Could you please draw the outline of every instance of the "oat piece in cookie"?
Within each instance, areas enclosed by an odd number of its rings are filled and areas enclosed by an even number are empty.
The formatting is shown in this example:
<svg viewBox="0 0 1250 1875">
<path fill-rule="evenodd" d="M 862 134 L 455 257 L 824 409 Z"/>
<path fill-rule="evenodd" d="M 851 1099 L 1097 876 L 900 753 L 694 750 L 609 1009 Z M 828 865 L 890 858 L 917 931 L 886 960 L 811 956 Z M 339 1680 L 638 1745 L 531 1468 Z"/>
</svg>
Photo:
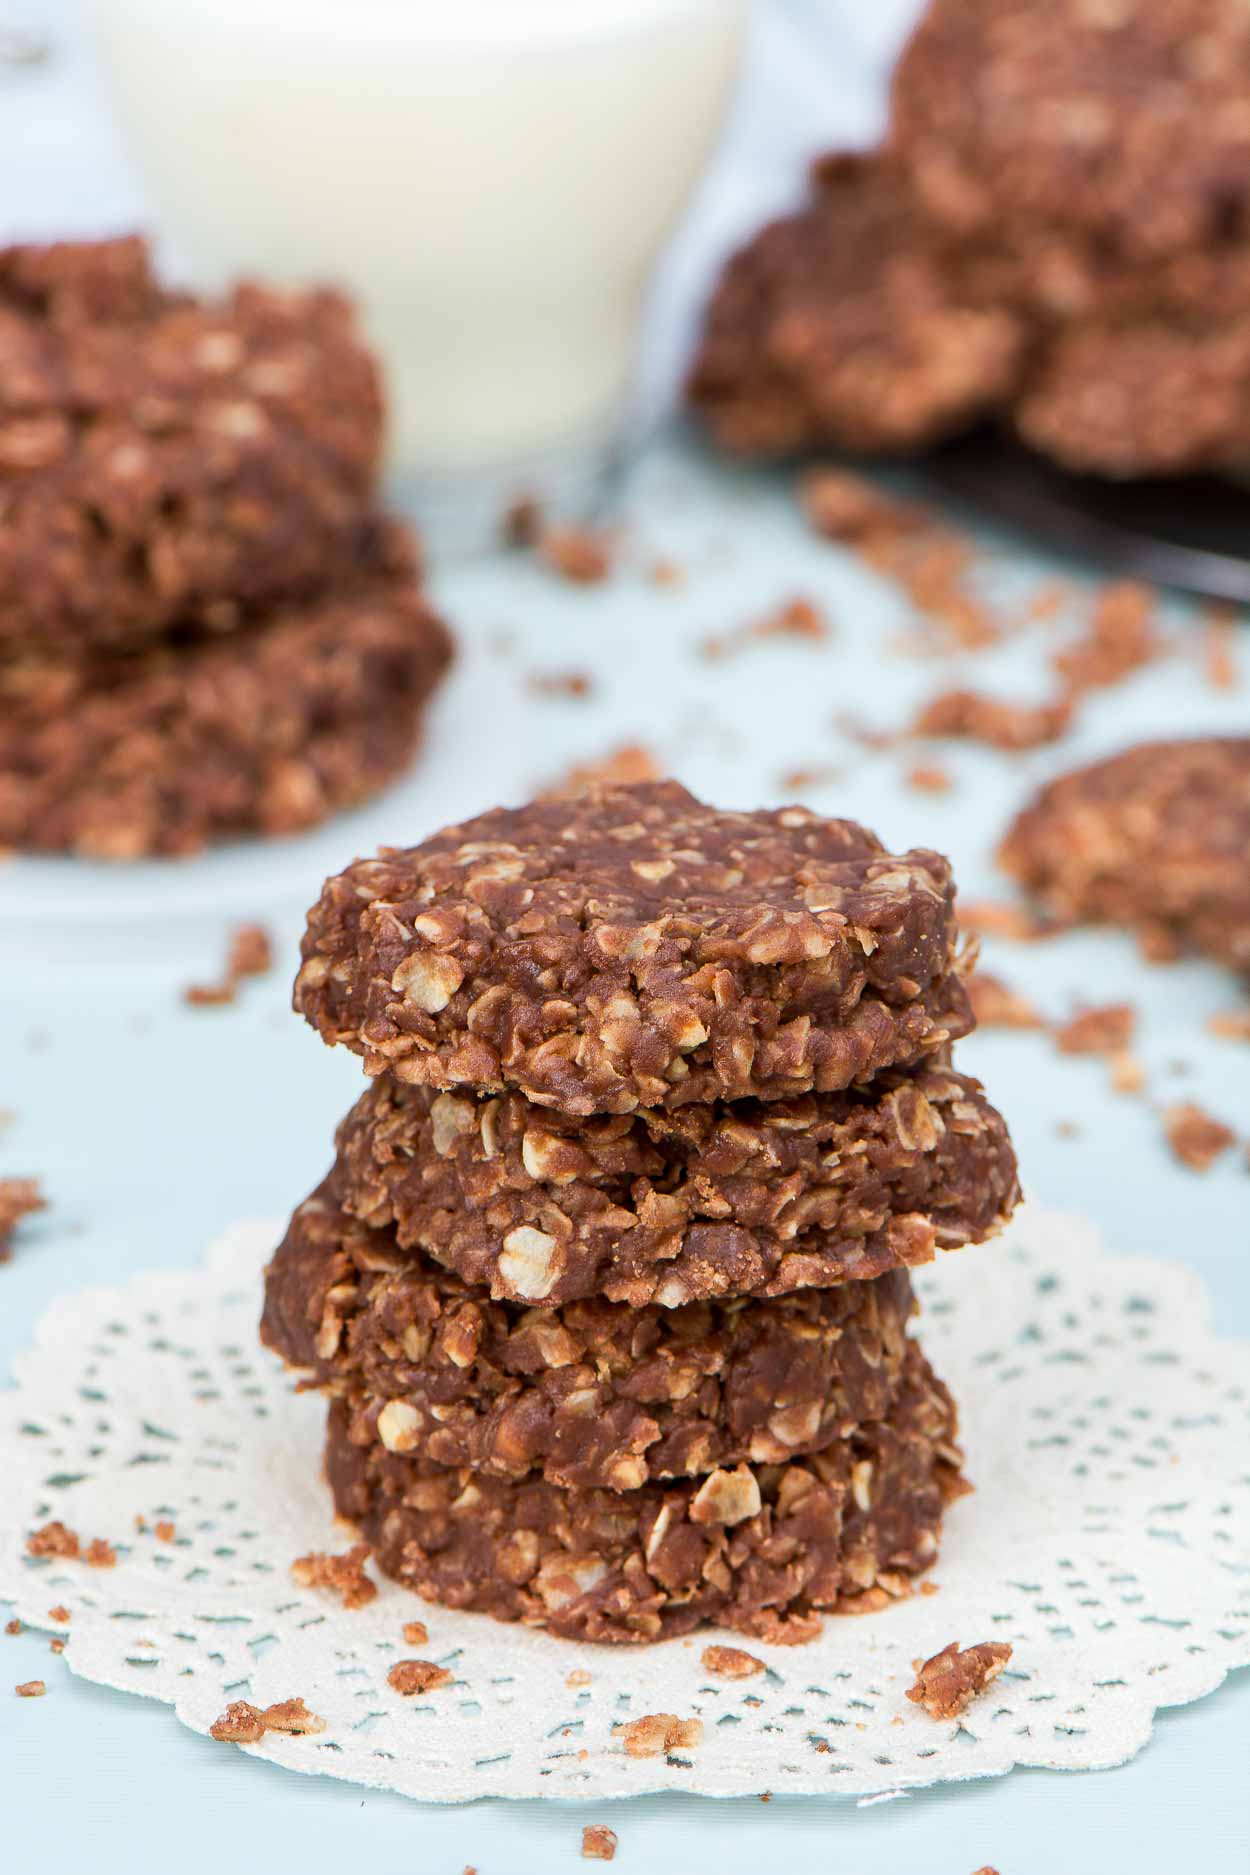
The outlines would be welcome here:
<svg viewBox="0 0 1250 1875">
<path fill-rule="evenodd" d="M 1014 386 L 1023 358 L 1023 327 L 1010 306 L 988 303 L 955 243 L 921 211 L 904 171 L 880 155 L 835 155 L 815 165 L 809 199 L 800 214 L 770 224 L 730 261 L 712 301 L 689 386 L 690 401 L 722 447 L 746 454 L 789 454 L 818 444 L 885 453 L 915 450 L 962 428 L 1003 401 Z"/>
<path fill-rule="evenodd" d="M 595 1294 L 639 1306 L 655 1301 L 669 1307 L 719 1296 L 767 1295 L 867 1278 L 994 1235 L 1017 1203 L 1016 1163 L 1005 1124 L 976 1081 L 939 1063 L 910 1070 L 886 1070 L 861 1089 L 782 1100 L 721 1102 L 576 1118 L 535 1106 L 513 1091 L 486 1102 L 377 1078 L 340 1125 L 338 1170 L 343 1204 L 368 1224 L 396 1226 L 401 1245 L 418 1247 L 499 1298 L 552 1305 Z"/>
<path fill-rule="evenodd" d="M 576 1115 L 756 1096 L 771 1099 L 846 1087 L 894 1064 L 915 1064 L 969 1029 L 970 1015 L 958 968 L 950 864 L 930 850 L 891 856 L 873 835 L 853 822 L 823 819 L 803 807 L 735 814 L 705 807 L 675 781 L 628 788 L 593 787 L 577 799 L 495 810 L 406 849 L 386 849 L 329 880 L 309 916 L 294 1003 L 328 1043 L 343 1042 L 364 1056 L 367 1071 L 436 1087 L 516 1088 L 533 1101 Z"/>
<path fill-rule="evenodd" d="M 938 1653 L 917 1665 L 917 1676 L 913 1685 L 905 1690 L 907 1698 L 920 1705 L 935 1719 L 950 1719 L 956 1717 L 997 1678 L 1012 1656 L 1013 1648 L 1007 1643 L 980 1643 L 962 1650 L 952 1641 Z"/>
<path fill-rule="evenodd" d="M 1229 239 L 1250 199 L 1244 127 L 1250 107 L 1250 17 L 1240 0 L 1050 0 L 932 0 L 894 71 L 890 142 L 934 215 L 963 231 L 1043 224 L 1078 231 L 1108 250 L 1147 261 Z"/>
<path fill-rule="evenodd" d="M 223 838 L 294 833 L 370 796 L 404 769 L 418 743 L 426 704 L 451 659 L 451 639 L 416 587 L 406 536 L 388 526 L 381 529 L 355 580 L 317 599 L 292 604 L 216 641 L 172 643 L 131 655 L 85 655 L 74 663 L 31 654 L 0 664 L 0 846 L 113 860 L 191 853 Z"/>
<path fill-rule="evenodd" d="M 911 1290 L 905 1271 L 776 1300 L 635 1309 L 599 1299 L 539 1310 L 495 1302 L 418 1253 L 399 1250 L 393 1231 L 371 1230 L 342 1214 L 329 1183 L 298 1210 L 267 1274 L 262 1338 L 292 1364 L 311 1369 L 321 1386 L 353 1399 L 352 1441 L 496 1476 L 523 1477 L 532 1472 L 572 1488 L 632 1489 L 658 1478 L 691 1476 L 742 1463 L 778 1463 L 818 1449 L 889 1412 L 902 1382 Z"/>
<path fill-rule="evenodd" d="M 376 368 L 356 331 L 348 304 L 333 292 L 287 293 L 245 284 L 220 301 L 198 302 L 155 281 L 142 240 L 0 249 L 0 652 L 7 656 L 148 645 L 175 629 L 217 635 L 276 603 L 308 596 L 352 571 L 380 459 L 382 412 Z"/>
<path fill-rule="evenodd" d="M 1059 918 L 1114 924 L 1163 936 L 1183 949 L 1201 951 L 1245 975 L 1250 969 L 1250 736 L 1141 744 L 1049 783 L 1015 820 L 999 850 L 1000 864 Z"/>
<path fill-rule="evenodd" d="M 351 1402 L 336 1401 L 330 1409 L 326 1465 L 337 1512 L 361 1526 L 382 1569 L 431 1600 L 545 1628 L 563 1637 L 645 1643 L 711 1622 L 768 1640 L 800 1641 L 818 1632 L 820 1611 L 880 1604 L 909 1592 L 911 1581 L 936 1555 L 943 1505 L 958 1476 L 954 1405 L 913 1346 L 907 1382 L 890 1416 L 808 1458 L 781 1465 L 719 1469 L 700 1480 L 623 1492 L 571 1491 L 538 1480 L 518 1482 L 437 1467 L 421 1454 L 391 1455 L 375 1440 L 361 1447 L 351 1439 Z"/>
</svg>

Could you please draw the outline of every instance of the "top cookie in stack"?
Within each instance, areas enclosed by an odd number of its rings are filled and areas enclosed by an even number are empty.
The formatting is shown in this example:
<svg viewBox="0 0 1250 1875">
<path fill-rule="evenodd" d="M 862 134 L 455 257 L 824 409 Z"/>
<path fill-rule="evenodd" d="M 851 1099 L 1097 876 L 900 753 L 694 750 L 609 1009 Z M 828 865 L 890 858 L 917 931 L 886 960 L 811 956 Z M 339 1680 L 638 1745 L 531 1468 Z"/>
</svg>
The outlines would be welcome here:
<svg viewBox="0 0 1250 1875">
<path fill-rule="evenodd" d="M 1007 1129 L 976 1083 L 950 1068 L 949 1044 L 972 1026 L 958 953 L 949 865 L 932 851 L 890 855 L 864 828 L 803 809 L 722 814 L 670 781 L 495 812 L 332 877 L 310 915 L 294 1000 L 322 1036 L 362 1053 L 374 1082 L 342 1124 L 331 1176 L 296 1213 L 267 1277 L 263 1338 L 332 1394 L 327 1464 L 338 1510 L 359 1522 L 386 1569 L 433 1599 L 600 1640 L 648 1640 L 710 1620 L 781 1640 L 810 1635 L 822 1609 L 887 1601 L 934 1559 L 943 1503 L 958 1480 L 954 1406 L 904 1327 L 912 1304 L 906 1267 L 996 1231 L 1018 1198 Z"/>
<path fill-rule="evenodd" d="M 344 298 L 333 292 L 284 293 L 244 284 L 219 301 L 200 301 L 159 284 L 140 239 L 0 250 L 0 844 L 118 858 L 185 852 L 230 833 L 289 831 L 375 789 L 409 758 L 425 702 L 449 660 L 450 640 L 418 591 L 413 543 L 375 510 L 384 413 L 377 373 Z"/>
</svg>

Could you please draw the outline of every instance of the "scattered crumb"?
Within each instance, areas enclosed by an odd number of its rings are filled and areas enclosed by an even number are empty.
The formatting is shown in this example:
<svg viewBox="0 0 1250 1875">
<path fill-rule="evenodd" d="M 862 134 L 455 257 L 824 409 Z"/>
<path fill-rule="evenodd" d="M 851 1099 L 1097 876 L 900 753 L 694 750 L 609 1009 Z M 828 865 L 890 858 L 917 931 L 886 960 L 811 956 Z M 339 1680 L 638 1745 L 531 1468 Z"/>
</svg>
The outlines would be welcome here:
<svg viewBox="0 0 1250 1875">
<path fill-rule="evenodd" d="M 516 547 L 531 547 L 537 544 L 543 532 L 543 521 L 541 505 L 534 496 L 520 496 L 512 503 L 504 518 L 502 531 L 505 544 Z"/>
<path fill-rule="evenodd" d="M 554 698 L 581 699 L 589 696 L 593 689 L 593 680 L 590 674 L 584 671 L 533 673 L 526 680 L 526 688 L 535 695 Z"/>
<path fill-rule="evenodd" d="M 1060 581 L 1053 580 L 1044 583 L 1033 592 L 1025 608 L 1025 618 L 1035 623 L 1055 618 L 1066 606 L 1070 598 L 1069 589 Z"/>
<path fill-rule="evenodd" d="M 933 1719 L 949 1719 L 957 1716 L 996 1679 L 1012 1656 L 1013 1648 L 1007 1643 L 981 1643 L 962 1650 L 953 1642 L 925 1661 L 916 1663 L 916 1681 L 906 1691 L 906 1698 L 923 1706 Z"/>
<path fill-rule="evenodd" d="M 227 961 L 227 976 L 235 980 L 248 976 L 265 974 L 272 968 L 273 958 L 272 940 L 266 928 L 258 923 L 248 923 L 236 927 L 231 935 Z"/>
<path fill-rule="evenodd" d="M 1070 693 L 1077 694 L 1087 689 L 1115 686 L 1134 671 L 1161 656 L 1164 646 L 1155 627 L 1156 596 L 1152 589 L 1135 581 L 1123 580 L 1109 584 L 1099 592 L 1084 635 L 1055 654 L 1051 662 Z"/>
<path fill-rule="evenodd" d="M 1011 704 L 971 689 L 954 689 L 935 696 L 920 710 L 911 727 L 914 735 L 971 739 L 1006 752 L 1020 752 L 1051 743 L 1063 736 L 1070 725 L 1073 709 L 1071 698 L 1066 696 L 1038 705 Z"/>
<path fill-rule="evenodd" d="M 58 1604 L 48 1609 L 48 1618 L 59 1623 L 68 1623 L 71 1619 L 71 1611 L 62 1604 Z"/>
<path fill-rule="evenodd" d="M 1128 1050 L 1114 1052 L 1110 1059 L 1110 1077 L 1112 1090 L 1119 1094 L 1132 1095 L 1142 1091 L 1146 1083 L 1145 1069 L 1140 1060 Z"/>
<path fill-rule="evenodd" d="M 765 1664 L 761 1659 L 742 1649 L 719 1645 L 710 1645 L 704 1649 L 701 1657 L 703 1666 L 709 1673 L 722 1677 L 733 1679 L 752 1677 L 766 1670 Z"/>
<path fill-rule="evenodd" d="M 232 1702 L 223 1714 L 210 1728 L 210 1736 L 218 1741 L 242 1744 L 256 1743 L 269 1731 L 298 1736 L 318 1734 L 326 1730 L 326 1721 L 308 1710 L 302 1698 L 294 1697 L 260 1709 L 245 1701 Z"/>
<path fill-rule="evenodd" d="M 543 530 L 537 543 L 539 555 L 548 566 L 563 579 L 578 584 L 596 583 L 605 579 L 612 568 L 612 543 L 609 535 L 584 527 L 567 526 Z"/>
<path fill-rule="evenodd" d="M 1044 1026 L 1043 1018 L 1034 1004 L 995 975 L 978 971 L 968 978 L 966 984 L 977 1026 L 1019 1029 L 1037 1029 Z"/>
<path fill-rule="evenodd" d="M 1127 1049 L 1135 1030 L 1136 1012 L 1129 1003 L 1081 1007 L 1066 1022 L 1055 1028 L 1054 1039 L 1059 1052 L 1070 1055 L 1115 1055 Z"/>
<path fill-rule="evenodd" d="M 172 1521 L 164 1519 L 156 1522 L 153 1527 L 153 1533 L 156 1539 L 164 1543 L 171 1544 L 176 1540 L 176 1526 Z"/>
<path fill-rule="evenodd" d="M 431 1692 L 452 1683 L 453 1675 L 450 1670 L 429 1661 L 414 1659 L 396 1662 L 389 1670 L 387 1680 L 392 1689 L 406 1696 Z"/>
<path fill-rule="evenodd" d="M 1204 609 L 1206 624 L 1203 642 L 1203 665 L 1208 683 L 1216 690 L 1230 690 L 1239 688 L 1241 679 L 1234 647 L 1234 623 L 1236 615 L 1231 607 L 1214 603 Z"/>
<path fill-rule="evenodd" d="M 903 738 L 900 732 L 872 726 L 850 711 L 843 710 L 834 715 L 833 724 L 835 730 L 847 740 L 868 751 L 881 752 L 894 748 Z"/>
<path fill-rule="evenodd" d="M 592 1683 L 592 1675 L 586 1669 L 575 1669 L 566 1676 L 565 1685 L 571 1689 L 580 1689 Z"/>
<path fill-rule="evenodd" d="M 647 576 L 652 584 L 663 587 L 673 587 L 683 585 L 685 578 L 684 570 L 672 560 L 657 557 L 649 566 Z"/>
<path fill-rule="evenodd" d="M 406 1644 L 415 1646 L 425 1644 L 429 1638 L 427 1625 L 417 1619 L 404 1624 L 403 1630 L 403 1638 Z"/>
<path fill-rule="evenodd" d="M 809 524 L 823 537 L 848 544 L 859 544 L 881 534 L 900 534 L 930 527 L 930 517 L 921 507 L 896 500 L 872 482 L 847 470 L 820 468 L 809 471 L 801 479 L 799 487 L 800 502 Z"/>
<path fill-rule="evenodd" d="M 242 1744 L 258 1742 L 264 1735 L 266 1727 L 261 1711 L 246 1701 L 230 1702 L 223 1714 L 210 1726 L 210 1736 L 217 1741 Z"/>
<path fill-rule="evenodd" d="M 953 784 L 952 779 L 948 771 L 936 765 L 918 764 L 910 769 L 905 778 L 908 786 L 917 791 L 933 793 L 944 793 L 950 791 Z"/>
<path fill-rule="evenodd" d="M 622 1737 L 625 1753 L 634 1758 L 654 1757 L 672 1751 L 697 1747 L 702 1742 L 703 1724 L 699 1718 L 682 1719 L 673 1714 L 662 1713 L 643 1716 L 613 1727 L 614 1735 Z"/>
<path fill-rule="evenodd" d="M 10 1241 L 17 1226 L 24 1217 L 46 1208 L 46 1200 L 37 1179 L 5 1177 L 0 1179 L 0 1261 L 8 1261 L 10 1254 Z"/>
<path fill-rule="evenodd" d="M 23 1630 L 23 1625 L 19 1618 L 13 1617 L 6 1622 L 5 1629 L 5 1635 L 14 1636 L 21 1634 Z"/>
<path fill-rule="evenodd" d="M 216 1007 L 233 1003 L 241 980 L 246 977 L 265 974 L 272 966 L 272 943 L 268 931 L 260 924 L 252 923 L 238 926 L 230 933 L 224 977 L 217 983 L 188 985 L 183 992 L 183 1001 L 191 1007 Z"/>
<path fill-rule="evenodd" d="M 1074 1139 L 1081 1136 L 1081 1127 L 1078 1123 L 1069 1119 L 1061 1119 L 1055 1122 L 1054 1129 L 1057 1136 L 1064 1139 Z"/>
<path fill-rule="evenodd" d="M 985 1865 L 972 1873 L 975 1875 L 998 1875 L 998 1870 L 988 1865 Z"/>
<path fill-rule="evenodd" d="M 940 1585 L 935 1581 L 930 1578 L 926 1578 L 920 1583 L 919 1592 L 922 1596 L 932 1596 L 940 1592 Z"/>
<path fill-rule="evenodd" d="M 1207 1025 L 1208 1032 L 1214 1036 L 1223 1039 L 1250 1042 L 1250 1008 L 1218 1013 L 1209 1019 Z"/>
<path fill-rule="evenodd" d="M 613 1830 L 604 1825 L 590 1825 L 583 1828 L 581 1854 L 583 1858 L 610 1861 L 616 1856 L 617 1836 Z"/>
<path fill-rule="evenodd" d="M 266 1731 L 275 1731 L 294 1736 L 314 1735 L 326 1731 L 326 1721 L 308 1710 L 302 1697 L 293 1697 L 268 1706 L 260 1715 Z"/>
<path fill-rule="evenodd" d="M 117 1564 L 117 1553 L 112 1544 L 103 1538 L 94 1538 L 87 1545 L 83 1553 L 83 1559 L 89 1566 L 99 1568 L 111 1568 Z"/>
<path fill-rule="evenodd" d="M 53 1637 L 49 1644 L 50 1650 L 55 1654 L 61 1654 L 65 1651 L 66 1645 L 66 1640 L 62 1637 Z"/>
<path fill-rule="evenodd" d="M 303 1587 L 328 1589 L 341 1595 L 344 1608 L 353 1609 L 366 1605 L 377 1595 L 377 1586 L 365 1572 L 364 1566 L 370 1554 L 370 1546 L 362 1543 L 337 1556 L 317 1551 L 297 1559 L 291 1564 L 291 1574 Z"/>
<path fill-rule="evenodd" d="M 27 1536 L 26 1549 L 29 1554 L 36 1557 L 57 1557 L 65 1559 L 77 1559 L 80 1554 L 80 1540 L 76 1532 L 69 1529 L 60 1521 L 51 1521 Z"/>
<path fill-rule="evenodd" d="M 840 780 L 842 771 L 832 766 L 823 767 L 794 768 L 786 771 L 779 777 L 779 785 L 781 789 L 788 792 L 829 785 Z"/>
<path fill-rule="evenodd" d="M 1188 1168 L 1197 1172 L 1205 1172 L 1235 1141 L 1236 1136 L 1230 1128 L 1193 1103 L 1182 1103 L 1167 1109 L 1163 1116 L 1165 1135 L 1175 1157 Z"/>
<path fill-rule="evenodd" d="M 723 658 L 753 643 L 786 637 L 818 642 L 826 640 L 830 635 L 830 627 L 824 614 L 814 603 L 804 597 L 795 597 L 781 605 L 774 611 L 757 620 L 751 621 L 726 634 L 709 636 L 699 646 L 701 655 L 709 659 Z"/>
<path fill-rule="evenodd" d="M 980 934 L 1024 942 L 1031 942 L 1054 934 L 1064 928 L 1060 923 L 1044 921 L 1021 905 L 989 900 L 959 900 L 957 908 L 961 926 Z"/>
<path fill-rule="evenodd" d="M 628 785 L 662 778 L 662 771 L 651 751 L 641 744 L 625 744 L 596 761 L 574 766 L 562 777 L 543 791 L 542 799 L 565 800 L 575 798 L 593 784 Z"/>
<path fill-rule="evenodd" d="M 15 1685 L 14 1691 L 19 1698 L 35 1698 L 44 1696 L 46 1692 L 46 1685 L 44 1681 L 37 1679 Z"/>
</svg>

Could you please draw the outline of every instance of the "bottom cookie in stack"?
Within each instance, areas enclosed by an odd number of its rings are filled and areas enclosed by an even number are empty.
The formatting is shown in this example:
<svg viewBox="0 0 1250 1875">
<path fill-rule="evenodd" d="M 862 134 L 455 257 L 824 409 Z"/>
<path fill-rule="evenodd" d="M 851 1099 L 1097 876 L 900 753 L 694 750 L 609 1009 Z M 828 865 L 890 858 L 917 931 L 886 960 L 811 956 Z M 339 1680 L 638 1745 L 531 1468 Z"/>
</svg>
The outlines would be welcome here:
<svg viewBox="0 0 1250 1875">
<path fill-rule="evenodd" d="M 352 1438 L 353 1401 L 336 1399 L 330 1409 L 325 1465 L 337 1512 L 357 1525 L 383 1570 L 430 1600 L 548 1629 L 565 1638 L 606 1642 L 651 1642 L 711 1623 L 776 1643 L 812 1639 L 824 1613 L 875 1608 L 903 1594 L 937 1554 L 944 1503 L 961 1489 L 954 1404 L 915 1343 L 908 1343 L 902 1386 L 885 1418 L 868 1422 L 819 1451 L 781 1464 L 715 1470 L 703 1478 L 618 1492 L 564 1488 L 534 1476 L 518 1481 L 436 1464 L 423 1455 L 390 1454 L 377 1440 L 360 1445 Z"/>
<path fill-rule="evenodd" d="M 326 1461 L 338 1513 L 358 1523 L 385 1570 L 432 1600 L 546 1627 L 563 1636 L 609 1641 L 650 1641 L 712 1621 L 778 1641 L 810 1639 L 823 1611 L 884 1605 L 935 1558 L 944 1500 L 959 1488 L 955 1407 L 905 1330 L 914 1305 L 907 1271 L 781 1296 L 635 1308 L 596 1297 L 540 1309 L 500 1300 L 342 1209 L 338 1173 L 299 1207 L 267 1274 L 262 1339 L 334 1396 Z"/>
<path fill-rule="evenodd" d="M 428 701 L 451 661 L 452 639 L 418 587 L 413 551 L 403 528 L 382 523 L 364 543 L 355 576 L 313 598 L 289 602 L 220 635 L 174 637 L 141 651 L 54 658 L 33 651 L 0 663 L 0 846 L 118 860 L 195 852 L 214 840 L 249 834 L 287 834 L 365 799 L 402 772 L 417 746 Z"/>
</svg>

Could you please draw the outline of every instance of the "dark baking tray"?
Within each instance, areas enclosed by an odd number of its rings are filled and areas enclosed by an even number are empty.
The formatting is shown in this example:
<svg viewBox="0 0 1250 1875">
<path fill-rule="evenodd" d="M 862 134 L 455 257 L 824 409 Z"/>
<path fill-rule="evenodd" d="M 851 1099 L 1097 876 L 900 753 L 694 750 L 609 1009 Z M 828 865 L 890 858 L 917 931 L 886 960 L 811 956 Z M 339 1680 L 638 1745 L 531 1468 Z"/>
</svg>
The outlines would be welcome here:
<svg viewBox="0 0 1250 1875">
<path fill-rule="evenodd" d="M 1104 567 L 1197 595 L 1250 605 L 1250 487 L 1222 477 L 1198 476 L 1141 481 L 1108 481 L 1066 474 L 1001 432 L 981 431 L 932 452 L 920 466 L 927 481 L 940 491 L 1043 544 L 1097 562 Z"/>
</svg>

